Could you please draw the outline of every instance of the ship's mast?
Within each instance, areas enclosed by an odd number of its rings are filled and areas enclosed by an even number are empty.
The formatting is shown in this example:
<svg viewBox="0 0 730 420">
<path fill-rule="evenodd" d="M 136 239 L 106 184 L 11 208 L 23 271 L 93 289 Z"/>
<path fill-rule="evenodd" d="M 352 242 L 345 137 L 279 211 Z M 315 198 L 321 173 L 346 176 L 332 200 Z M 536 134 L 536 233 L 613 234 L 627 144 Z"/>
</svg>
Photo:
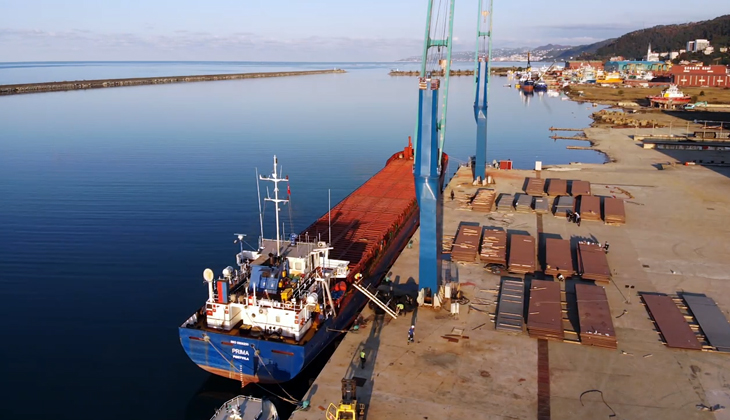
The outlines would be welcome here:
<svg viewBox="0 0 730 420">
<path fill-rule="evenodd" d="M 279 216 L 279 203 L 288 203 L 289 199 L 279 199 L 278 192 L 279 192 L 278 183 L 281 182 L 288 182 L 288 178 L 280 178 L 280 176 L 277 172 L 277 165 L 278 161 L 274 154 L 273 163 L 273 171 L 272 175 L 268 177 L 260 176 L 260 180 L 266 181 L 270 181 L 274 183 L 274 198 L 267 197 L 263 200 L 274 202 L 275 206 L 276 230 L 276 255 L 280 257 L 280 239 Z"/>
</svg>

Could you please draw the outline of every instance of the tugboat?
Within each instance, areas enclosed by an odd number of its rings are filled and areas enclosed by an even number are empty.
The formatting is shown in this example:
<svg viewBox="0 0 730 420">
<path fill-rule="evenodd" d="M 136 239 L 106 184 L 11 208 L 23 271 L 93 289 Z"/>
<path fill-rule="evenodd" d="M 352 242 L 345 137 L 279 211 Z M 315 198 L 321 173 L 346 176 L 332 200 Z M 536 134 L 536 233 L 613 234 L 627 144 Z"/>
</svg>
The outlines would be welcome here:
<svg viewBox="0 0 730 420">
<path fill-rule="evenodd" d="M 262 399 L 241 395 L 229 400 L 222 405 L 211 418 L 210 420 L 281 420 L 273 403 L 266 399 Z"/>
<path fill-rule="evenodd" d="M 534 91 L 539 92 L 546 92 L 548 89 L 548 84 L 543 80 L 541 79 L 534 83 Z"/>
<path fill-rule="evenodd" d="M 677 106 L 682 106 L 689 103 L 691 100 L 691 96 L 685 94 L 676 86 L 678 85 L 671 84 L 668 88 L 661 92 L 661 94 L 657 96 L 647 96 L 648 99 L 653 107 L 666 108 L 673 108 Z"/>
</svg>

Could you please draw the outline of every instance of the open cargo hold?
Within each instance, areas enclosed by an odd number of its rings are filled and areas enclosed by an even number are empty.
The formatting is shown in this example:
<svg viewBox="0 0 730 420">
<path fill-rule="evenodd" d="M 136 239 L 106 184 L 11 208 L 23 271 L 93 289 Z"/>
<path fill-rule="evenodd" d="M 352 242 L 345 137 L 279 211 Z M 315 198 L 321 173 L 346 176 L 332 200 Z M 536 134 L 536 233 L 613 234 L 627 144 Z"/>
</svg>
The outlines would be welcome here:
<svg viewBox="0 0 730 420">
<path fill-rule="evenodd" d="M 452 249 L 451 256 L 451 261 L 470 262 L 475 262 L 481 233 L 481 227 L 477 224 L 468 224 L 462 222 L 456 235 Z"/>
<path fill-rule="evenodd" d="M 668 347 L 695 350 L 701 350 L 702 346 L 677 306 L 669 296 L 653 294 L 641 294 L 650 315 L 656 324 L 657 328 L 661 334 Z"/>
<path fill-rule="evenodd" d="M 547 194 L 550 196 L 559 196 L 568 195 L 567 181 L 562 179 L 549 179 L 547 186 Z"/>
<path fill-rule="evenodd" d="M 617 349 L 617 340 L 609 305 L 604 287 L 584 284 L 576 284 L 576 295 L 580 329 L 580 339 L 582 344 L 614 349 Z"/>
<path fill-rule="evenodd" d="M 517 273 L 522 274 L 533 273 L 536 269 L 535 244 L 535 239 L 529 235 L 517 234 L 511 234 L 510 239 L 509 260 L 508 271 L 512 273 Z"/>
<path fill-rule="evenodd" d="M 513 211 L 514 196 L 510 194 L 504 194 L 504 193 L 500 195 L 500 196 L 497 203 L 497 209 L 500 211 Z"/>
<path fill-rule="evenodd" d="M 554 215 L 557 217 L 561 217 L 563 218 L 574 211 L 575 200 L 574 197 L 568 196 L 560 196 L 555 199 L 554 210 Z"/>
<path fill-rule="evenodd" d="M 560 273 L 567 277 L 574 275 L 574 266 L 571 249 L 571 245 L 569 240 L 554 238 L 546 238 L 545 245 L 545 274 L 549 275 L 556 276 Z"/>
<path fill-rule="evenodd" d="M 496 194 L 495 190 L 491 189 L 479 189 L 476 194 L 472 201 L 472 210 L 475 211 L 488 213 L 492 211 L 494 204 Z"/>
<path fill-rule="evenodd" d="M 498 264 L 506 266 L 506 256 L 507 252 L 506 248 L 507 244 L 507 234 L 502 228 L 492 228 L 484 227 L 482 231 L 482 239 L 480 249 L 480 262 L 487 264 Z"/>
<path fill-rule="evenodd" d="M 515 209 L 518 213 L 532 213 L 532 201 L 533 197 L 529 195 L 523 194 L 519 194 L 516 202 Z"/>
<path fill-rule="evenodd" d="M 579 202 L 579 213 L 582 221 L 601 221 L 600 201 L 600 197 L 596 196 L 588 195 L 581 195 Z"/>
<path fill-rule="evenodd" d="M 503 279 L 501 289 L 498 305 L 495 326 L 496 330 L 511 332 L 524 332 L 524 327 L 523 315 L 524 309 L 524 282 L 517 280 Z"/>
<path fill-rule="evenodd" d="M 532 280 L 530 289 L 529 306 L 527 321 L 527 327 L 530 337 L 543 339 L 564 340 L 560 283 L 541 280 Z"/>
<path fill-rule="evenodd" d="M 579 180 L 575 180 L 571 182 L 571 194 L 573 197 L 585 195 L 591 195 L 591 191 L 590 182 L 586 181 Z"/>
<path fill-rule="evenodd" d="M 527 181 L 526 187 L 524 190 L 528 195 L 533 196 L 540 196 L 544 195 L 545 181 L 539 178 L 526 178 L 526 183 Z"/>
<path fill-rule="evenodd" d="M 611 279 L 611 274 L 606 255 L 604 249 L 597 244 L 583 242 L 578 244 L 578 269 L 579 273 L 583 279 L 592 280 L 597 282 L 608 283 Z"/>
<path fill-rule="evenodd" d="M 730 352 L 730 324 L 713 299 L 705 295 L 699 294 L 683 293 L 681 296 L 687 305 L 690 311 L 699 324 L 702 332 L 710 345 L 723 352 Z"/>
<path fill-rule="evenodd" d="M 611 225 L 621 225 L 626 223 L 626 219 L 624 201 L 623 199 L 612 198 L 610 197 L 606 197 L 603 204 L 604 210 L 604 223 Z"/>
</svg>

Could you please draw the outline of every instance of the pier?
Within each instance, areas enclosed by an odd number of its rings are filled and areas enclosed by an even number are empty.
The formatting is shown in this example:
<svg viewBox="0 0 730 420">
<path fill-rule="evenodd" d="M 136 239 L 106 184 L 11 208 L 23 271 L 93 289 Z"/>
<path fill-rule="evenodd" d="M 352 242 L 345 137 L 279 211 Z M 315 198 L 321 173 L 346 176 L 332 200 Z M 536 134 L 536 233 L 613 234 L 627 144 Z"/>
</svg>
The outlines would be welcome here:
<svg viewBox="0 0 730 420">
<path fill-rule="evenodd" d="M 0 95 L 11 95 L 20 94 L 92 89 L 135 86 L 212 81 L 234 80 L 258 78 L 299 76 L 325 74 L 345 73 L 345 70 L 337 69 L 321 70 L 277 72 L 242 73 L 203 75 L 177 76 L 112 79 L 89 80 L 35 83 L 4 85 L 0 85 Z"/>
<path fill-rule="evenodd" d="M 670 171 L 656 169 L 656 162 L 674 160 L 657 150 L 637 149 L 633 137 L 635 129 L 595 129 L 585 129 L 598 148 L 610 156 L 612 163 L 548 166 L 541 170 L 487 170 L 495 180 L 494 193 L 522 196 L 526 178 L 590 181 L 592 196 L 622 199 L 626 206 L 624 224 L 616 226 L 610 224 L 585 218 L 581 227 L 548 213 L 499 207 L 488 214 L 471 208 L 470 203 L 478 187 L 472 185 L 471 168 L 461 167 L 445 189 L 443 217 L 444 237 L 453 237 L 461 223 L 472 222 L 535 238 L 536 273 L 523 275 L 495 274 L 477 262 L 444 263 L 446 280 L 463 293 L 464 299 L 446 301 L 441 309 L 423 307 L 394 319 L 364 309 L 365 327 L 347 334 L 306 395 L 311 404 L 307 410 L 293 413 L 292 420 L 321 420 L 329 403 L 339 403 L 341 378 L 356 379 L 358 402 L 366 403 L 366 419 L 578 419 L 633 418 L 674 420 L 723 418 L 710 408 L 730 405 L 724 379 L 730 368 L 730 356 L 703 346 L 702 350 L 677 350 L 665 344 L 640 299 L 639 292 L 666 294 L 676 299 L 677 292 L 703 293 L 714 299 L 725 314 L 730 310 L 730 298 L 725 291 L 730 280 L 730 264 L 722 244 L 730 234 L 730 197 L 726 192 L 730 168 L 691 166 L 680 166 Z M 524 331 L 495 331 L 501 287 L 505 280 L 523 282 L 528 291 L 533 280 L 557 281 L 543 272 L 545 243 L 548 238 L 568 239 L 574 249 L 580 240 L 609 241 L 612 247 L 606 257 L 611 269 L 611 279 L 603 286 L 618 348 L 612 349 L 589 344 L 591 330 L 581 332 L 576 309 L 576 285 L 594 283 L 571 278 L 559 283 L 564 339 L 533 339 Z M 417 290 L 419 231 L 389 271 L 397 290 Z M 524 318 L 530 328 L 529 298 L 525 296 Z M 415 343 L 407 343 L 407 331 L 415 324 Z M 365 368 L 360 368 L 359 351 L 366 352 Z M 455 313 L 448 309 L 456 302 L 460 303 Z M 555 197 L 542 197 L 550 203 Z"/>
</svg>

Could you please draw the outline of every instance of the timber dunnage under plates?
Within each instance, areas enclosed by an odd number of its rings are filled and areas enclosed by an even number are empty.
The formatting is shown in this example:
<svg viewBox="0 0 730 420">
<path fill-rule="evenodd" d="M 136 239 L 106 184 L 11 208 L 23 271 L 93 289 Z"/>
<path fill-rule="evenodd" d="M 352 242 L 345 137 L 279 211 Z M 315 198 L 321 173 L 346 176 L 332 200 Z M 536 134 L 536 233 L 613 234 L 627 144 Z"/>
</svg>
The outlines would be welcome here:
<svg viewBox="0 0 730 420">
<path fill-rule="evenodd" d="M 502 228 L 492 228 L 484 227 L 482 231 L 482 239 L 480 249 L 480 262 L 487 264 L 498 264 L 506 266 L 507 242 L 507 234 Z"/>
<path fill-rule="evenodd" d="M 478 246 L 481 234 L 481 229 L 479 225 L 461 224 L 461 225 L 455 238 L 451 254 L 451 261 L 468 262 L 475 262 L 478 251 Z"/>
<path fill-rule="evenodd" d="M 695 350 L 701 350 L 702 346 L 694 332 L 690 328 L 685 318 L 671 297 L 665 295 L 651 294 L 640 294 L 646 305 L 648 311 L 668 347 Z"/>
</svg>

